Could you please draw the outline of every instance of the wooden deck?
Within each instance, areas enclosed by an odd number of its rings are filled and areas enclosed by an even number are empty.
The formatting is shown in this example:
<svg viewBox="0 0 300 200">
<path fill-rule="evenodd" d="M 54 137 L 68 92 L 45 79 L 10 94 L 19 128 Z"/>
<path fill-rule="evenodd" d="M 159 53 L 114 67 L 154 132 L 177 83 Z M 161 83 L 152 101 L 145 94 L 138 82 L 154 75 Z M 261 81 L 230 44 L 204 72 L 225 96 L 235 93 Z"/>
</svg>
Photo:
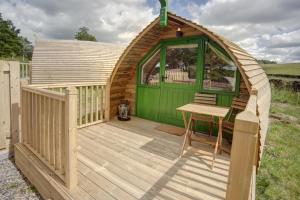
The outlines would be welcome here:
<svg viewBox="0 0 300 200">
<path fill-rule="evenodd" d="M 216 161 L 213 171 L 210 169 L 212 157 L 212 150 L 202 145 L 201 149 L 190 147 L 183 157 L 179 159 L 178 158 L 183 137 L 175 136 L 154 129 L 160 124 L 138 118 L 134 118 L 128 122 L 113 121 L 79 129 L 77 142 L 78 144 L 78 187 L 71 192 L 74 199 L 102 199 L 109 200 L 118 199 L 122 200 L 149 199 L 177 200 L 216 199 L 225 199 L 226 190 L 229 167 L 229 157 L 218 155 Z"/>
</svg>

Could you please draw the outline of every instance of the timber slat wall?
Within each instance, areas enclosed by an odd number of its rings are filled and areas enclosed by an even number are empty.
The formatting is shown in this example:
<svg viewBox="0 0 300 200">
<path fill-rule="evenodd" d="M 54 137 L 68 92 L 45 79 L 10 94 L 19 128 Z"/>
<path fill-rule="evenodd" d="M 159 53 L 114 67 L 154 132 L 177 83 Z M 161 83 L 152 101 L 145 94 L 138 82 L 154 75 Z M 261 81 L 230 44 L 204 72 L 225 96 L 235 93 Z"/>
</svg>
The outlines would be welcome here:
<svg viewBox="0 0 300 200">
<path fill-rule="evenodd" d="M 124 46 L 120 45 L 104 43 L 84 41 L 69 40 L 38 40 L 34 49 L 32 61 L 32 84 L 43 84 L 67 82 L 101 82 L 106 83 L 114 67 L 124 48 Z"/>
<path fill-rule="evenodd" d="M 168 26 L 162 29 L 159 24 L 159 18 L 156 19 L 145 28 L 129 45 L 121 56 L 116 65 L 112 74 L 111 80 L 110 101 L 110 113 L 111 117 L 116 115 L 117 111 L 117 106 L 122 98 L 128 99 L 130 103 L 132 114 L 135 114 L 135 102 L 136 96 L 135 92 L 136 82 L 136 67 L 138 63 L 148 51 L 152 48 L 162 39 L 175 38 L 175 33 L 178 27 L 181 27 L 185 36 L 206 35 L 212 40 L 219 44 L 231 57 L 241 73 L 240 95 L 249 96 L 250 91 L 254 89 L 258 91 L 257 98 L 258 114 L 260 121 L 259 144 L 260 150 L 258 151 L 259 155 L 257 160 L 259 161 L 261 157 L 268 126 L 268 119 L 271 95 L 269 82 L 266 74 L 253 57 L 240 47 L 233 43 L 202 26 L 173 14 L 168 13 Z"/>
</svg>

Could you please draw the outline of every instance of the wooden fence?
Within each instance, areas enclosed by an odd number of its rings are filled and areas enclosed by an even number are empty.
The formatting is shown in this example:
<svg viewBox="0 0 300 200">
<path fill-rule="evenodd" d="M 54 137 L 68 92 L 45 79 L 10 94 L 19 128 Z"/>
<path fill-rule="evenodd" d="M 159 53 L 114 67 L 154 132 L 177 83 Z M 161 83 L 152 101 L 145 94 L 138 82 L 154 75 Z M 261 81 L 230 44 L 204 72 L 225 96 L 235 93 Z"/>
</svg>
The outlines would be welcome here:
<svg viewBox="0 0 300 200">
<path fill-rule="evenodd" d="M 20 130 L 20 85 L 19 66 L 19 62 L 13 61 L 0 61 L 0 120 L 0 150 L 4 150 L 1 152 L 5 152 L 5 155 L 1 154 L 5 157 L 12 155 L 13 149 L 13 145 L 18 142 L 19 138 L 18 138 Z"/>
<path fill-rule="evenodd" d="M 256 169 L 258 150 L 258 139 L 259 123 L 259 119 L 257 115 L 257 91 L 253 90 L 250 97 L 245 110 L 237 115 L 235 121 L 233 139 L 230 162 L 230 166 L 226 198 L 228 200 L 255 199 L 255 189 Z"/>
<path fill-rule="evenodd" d="M 108 112 L 106 109 L 107 95 L 106 86 L 102 83 L 64 83 L 62 84 L 58 84 L 38 85 L 34 85 L 35 87 L 42 88 L 57 92 L 64 93 L 67 87 L 74 86 L 77 90 L 78 95 L 77 100 L 78 111 L 77 112 L 77 124 L 78 128 L 80 128 L 99 123 L 104 122 L 105 116 Z"/>
<path fill-rule="evenodd" d="M 21 62 L 20 65 L 20 79 L 30 79 L 31 73 L 31 64 L 29 63 Z"/>
<path fill-rule="evenodd" d="M 67 89 L 65 94 L 31 86 L 24 86 L 22 89 L 22 134 L 21 143 L 27 147 L 59 177 L 63 180 L 69 189 L 77 185 L 77 173 L 76 166 L 77 158 L 76 154 L 77 112 L 77 92 L 75 88 L 71 87 Z"/>
</svg>

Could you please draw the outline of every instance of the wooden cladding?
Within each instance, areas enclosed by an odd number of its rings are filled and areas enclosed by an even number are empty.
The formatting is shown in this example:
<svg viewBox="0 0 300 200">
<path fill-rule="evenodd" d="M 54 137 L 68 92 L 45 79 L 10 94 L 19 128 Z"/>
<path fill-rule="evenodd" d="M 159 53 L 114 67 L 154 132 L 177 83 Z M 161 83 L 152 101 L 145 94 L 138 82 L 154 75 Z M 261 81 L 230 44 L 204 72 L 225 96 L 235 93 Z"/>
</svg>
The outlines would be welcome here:
<svg viewBox="0 0 300 200">
<path fill-rule="evenodd" d="M 77 97 L 77 108 L 78 106 L 77 115 L 77 127 L 80 128 L 94 124 L 103 122 L 105 117 L 106 97 L 106 86 L 101 83 L 68 83 L 64 84 L 60 84 L 38 85 L 34 85 L 37 87 L 42 88 L 61 93 L 65 93 L 67 86 L 73 86 L 76 88 L 78 96 Z"/>
<path fill-rule="evenodd" d="M 59 177 L 61 178 L 68 188 L 72 188 L 77 184 L 76 163 L 77 158 L 76 155 L 76 135 L 77 129 L 76 125 L 77 113 L 76 114 L 77 106 L 76 102 L 77 96 L 77 92 L 75 88 L 68 88 L 66 94 L 51 91 L 30 86 L 24 86 L 22 89 L 22 135 L 21 142 L 27 147 Z"/>
<path fill-rule="evenodd" d="M 33 54 L 32 63 L 32 84 L 46 84 L 68 82 L 102 82 L 105 84 L 111 73 L 123 51 L 124 47 L 123 45 L 96 42 L 69 40 L 38 40 L 36 43 Z"/>
</svg>

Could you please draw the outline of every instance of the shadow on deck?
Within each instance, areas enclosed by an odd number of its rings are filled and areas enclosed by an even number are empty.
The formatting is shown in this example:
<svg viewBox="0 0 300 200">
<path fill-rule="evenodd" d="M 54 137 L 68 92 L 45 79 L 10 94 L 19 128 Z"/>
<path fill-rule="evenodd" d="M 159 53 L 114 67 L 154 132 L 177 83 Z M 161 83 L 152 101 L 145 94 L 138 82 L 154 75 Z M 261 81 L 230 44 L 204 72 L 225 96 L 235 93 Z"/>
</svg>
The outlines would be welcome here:
<svg viewBox="0 0 300 200">
<path fill-rule="evenodd" d="M 229 167 L 229 156 L 217 155 L 214 169 L 211 171 L 212 153 L 212 148 L 205 146 L 199 146 L 195 149 L 196 143 L 186 151 L 183 157 L 178 159 L 179 154 L 183 137 L 175 136 L 156 130 L 158 123 L 137 118 L 133 118 L 131 121 L 125 122 L 114 120 L 78 130 L 78 187 L 70 194 L 76 199 L 141 199 L 146 200 L 155 199 L 174 200 L 219 199 L 225 199 Z"/>
</svg>

